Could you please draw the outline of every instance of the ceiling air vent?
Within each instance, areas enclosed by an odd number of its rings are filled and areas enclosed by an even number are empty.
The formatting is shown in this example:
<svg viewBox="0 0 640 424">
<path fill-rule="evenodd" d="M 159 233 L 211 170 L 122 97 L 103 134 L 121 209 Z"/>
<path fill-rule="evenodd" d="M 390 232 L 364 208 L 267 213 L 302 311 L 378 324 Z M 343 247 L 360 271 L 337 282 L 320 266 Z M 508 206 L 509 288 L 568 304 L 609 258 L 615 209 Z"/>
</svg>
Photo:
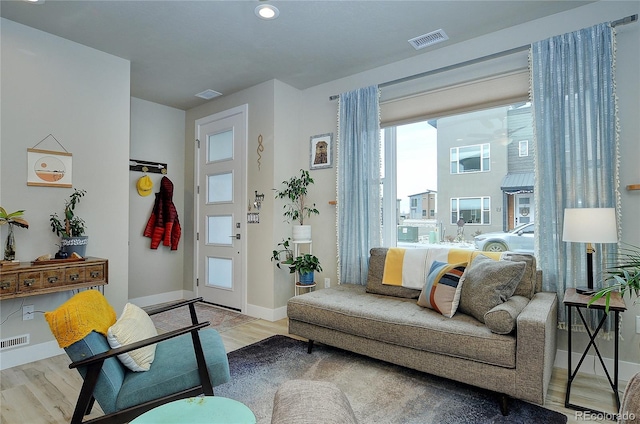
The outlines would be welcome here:
<svg viewBox="0 0 640 424">
<path fill-rule="evenodd" d="M 418 50 L 429 46 L 449 39 L 445 32 L 441 29 L 419 36 L 407 41 L 417 50 Z"/>
<path fill-rule="evenodd" d="M 222 94 L 218 92 L 211 89 L 207 89 L 207 90 L 201 92 L 195 95 L 197 97 L 207 100 L 209 100 L 222 95 Z"/>
</svg>

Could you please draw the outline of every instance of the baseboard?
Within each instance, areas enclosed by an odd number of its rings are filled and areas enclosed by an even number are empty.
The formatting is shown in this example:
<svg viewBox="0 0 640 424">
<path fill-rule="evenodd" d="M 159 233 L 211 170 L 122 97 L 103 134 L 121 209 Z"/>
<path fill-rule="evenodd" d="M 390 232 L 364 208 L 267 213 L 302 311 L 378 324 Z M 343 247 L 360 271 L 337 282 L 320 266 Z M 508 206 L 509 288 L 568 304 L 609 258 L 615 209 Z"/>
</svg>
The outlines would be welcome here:
<svg viewBox="0 0 640 424">
<path fill-rule="evenodd" d="M 584 360 L 580 368 L 579 373 L 607 377 L 598 358 L 594 355 L 587 355 Z M 640 364 L 626 361 L 618 361 L 619 371 L 619 381 L 629 381 L 631 377 L 640 371 Z M 568 366 L 568 352 L 565 350 L 557 350 L 554 365 L 554 367 L 567 370 Z M 603 360 L 612 379 L 613 377 L 614 359 L 605 357 Z M 582 353 L 578 352 L 573 352 L 572 359 L 572 365 L 574 372 Z"/>
<path fill-rule="evenodd" d="M 190 299 L 194 297 L 193 291 L 181 290 L 176 291 L 170 292 L 136 298 L 129 299 L 129 302 L 136 305 L 140 307 L 145 307 L 159 304 L 164 303 L 176 301 L 184 299 Z"/>
<path fill-rule="evenodd" d="M 10 349 L 2 352 L 0 356 L 0 370 L 3 370 L 17 366 L 40 360 L 45 359 L 65 353 L 64 349 L 59 347 L 57 341 L 53 340 L 48 342 L 23 347 L 14 349 Z"/>
<path fill-rule="evenodd" d="M 274 322 L 287 317 L 286 305 L 282 307 L 275 309 L 271 309 L 262 307 L 257 305 L 247 304 L 247 308 L 245 314 L 255 318 L 260 318 L 272 322 Z"/>
</svg>

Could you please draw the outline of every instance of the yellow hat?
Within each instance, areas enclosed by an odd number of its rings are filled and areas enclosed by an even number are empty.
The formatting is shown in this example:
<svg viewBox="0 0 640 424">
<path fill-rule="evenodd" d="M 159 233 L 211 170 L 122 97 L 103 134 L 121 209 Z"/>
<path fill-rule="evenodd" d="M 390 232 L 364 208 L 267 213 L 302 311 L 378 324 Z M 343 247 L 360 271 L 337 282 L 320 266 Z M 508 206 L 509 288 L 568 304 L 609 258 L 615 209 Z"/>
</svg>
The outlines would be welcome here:
<svg viewBox="0 0 640 424">
<path fill-rule="evenodd" d="M 139 195 L 144 197 L 150 195 L 152 191 L 153 185 L 153 183 L 149 176 L 145 175 L 138 180 L 137 185 L 137 190 L 139 194 Z"/>
</svg>

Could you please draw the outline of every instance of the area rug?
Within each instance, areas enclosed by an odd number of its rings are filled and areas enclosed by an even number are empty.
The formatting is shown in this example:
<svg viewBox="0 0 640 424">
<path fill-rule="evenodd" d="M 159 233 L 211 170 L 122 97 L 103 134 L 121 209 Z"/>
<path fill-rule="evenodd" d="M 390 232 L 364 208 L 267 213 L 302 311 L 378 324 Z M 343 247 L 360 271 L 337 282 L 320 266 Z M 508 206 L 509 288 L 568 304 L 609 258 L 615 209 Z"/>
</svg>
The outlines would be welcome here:
<svg viewBox="0 0 640 424">
<path fill-rule="evenodd" d="M 221 333 L 235 327 L 258 319 L 229 310 L 198 302 L 194 304 L 199 322 L 210 321 L 210 327 L 215 329 Z M 152 315 L 151 318 L 158 331 L 161 333 L 186 327 L 191 325 L 191 319 L 188 307 L 180 307 L 175 309 Z M 163 305 L 155 305 L 152 307 L 145 308 L 145 310 L 151 310 Z"/>
<path fill-rule="evenodd" d="M 255 413 L 258 423 L 270 423 L 275 392 L 282 383 L 291 379 L 321 380 L 333 382 L 345 392 L 360 423 L 444 424 L 451 423 L 540 423 L 551 424 L 568 422 L 565 415 L 520 400 L 510 399 L 509 404 L 510 412 L 508 416 L 501 416 L 498 396 L 491 392 L 384 362 L 318 343 L 314 346 L 312 354 L 307 354 L 306 342 L 279 335 L 228 353 L 231 373 L 231 381 L 215 388 L 214 394 L 242 401 Z M 322 417 L 315 417 L 316 422 L 322 423 Z"/>
</svg>

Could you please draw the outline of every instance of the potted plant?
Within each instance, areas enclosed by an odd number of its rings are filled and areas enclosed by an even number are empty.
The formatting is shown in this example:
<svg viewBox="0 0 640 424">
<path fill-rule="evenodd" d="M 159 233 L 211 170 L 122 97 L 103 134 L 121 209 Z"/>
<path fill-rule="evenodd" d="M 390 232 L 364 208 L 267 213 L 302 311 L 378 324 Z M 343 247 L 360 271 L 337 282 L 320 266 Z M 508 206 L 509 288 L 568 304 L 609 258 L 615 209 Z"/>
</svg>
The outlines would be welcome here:
<svg viewBox="0 0 640 424">
<path fill-rule="evenodd" d="M 74 189 L 74 191 L 65 202 L 64 218 L 59 217 L 56 212 L 50 215 L 50 224 L 53 232 L 61 238 L 61 250 L 65 252 L 70 256 L 74 252 L 83 257 L 85 256 L 86 246 L 88 241 L 88 237 L 84 235 L 86 228 L 85 221 L 79 217 L 75 215 L 75 209 L 82 197 L 86 194 L 85 190 Z"/>
<path fill-rule="evenodd" d="M 285 188 L 276 191 L 276 198 L 288 200 L 290 202 L 284 205 L 285 212 L 283 213 L 286 222 L 298 222 L 300 225 L 294 225 L 293 230 L 293 240 L 297 241 L 306 240 L 311 240 L 311 227 L 308 225 L 304 225 L 304 218 L 309 217 L 314 214 L 319 214 L 319 210 L 315 206 L 315 202 L 310 206 L 305 203 L 309 185 L 313 184 L 314 180 L 310 176 L 308 171 L 301 169 L 301 173 L 299 177 L 294 176 L 283 182 Z"/>
<path fill-rule="evenodd" d="M 607 280 L 614 283 L 599 290 L 593 295 L 588 304 L 590 305 L 600 298 L 605 297 L 605 312 L 609 311 L 610 298 L 612 292 L 619 292 L 622 298 L 628 293 L 629 297 L 640 297 L 640 247 L 628 245 L 630 247 L 621 247 L 618 252 L 619 259 L 617 264 L 607 269 L 606 274 Z"/>
<path fill-rule="evenodd" d="M 319 260 L 316 256 L 307 253 L 283 262 L 283 263 L 288 265 L 291 273 L 299 272 L 299 283 L 303 285 L 310 285 L 314 283 L 314 271 L 322 271 L 322 269 Z"/>
<path fill-rule="evenodd" d="M 286 261 L 293 261 L 293 252 L 290 247 L 289 241 L 292 239 L 288 238 L 284 240 L 276 245 L 280 248 L 272 251 L 272 255 L 271 260 L 276 262 L 276 266 L 281 269 L 281 263 L 286 263 Z M 284 260 L 280 257 L 284 254 Z"/>
<path fill-rule="evenodd" d="M 29 224 L 25 219 L 21 218 L 24 214 L 24 210 L 19 210 L 8 214 L 4 208 L 0 207 L 0 225 L 9 224 L 9 231 L 5 245 L 4 256 L 4 261 L 14 261 L 16 251 L 15 240 L 13 232 L 13 226 L 16 225 L 22 228 L 28 228 Z"/>
</svg>

